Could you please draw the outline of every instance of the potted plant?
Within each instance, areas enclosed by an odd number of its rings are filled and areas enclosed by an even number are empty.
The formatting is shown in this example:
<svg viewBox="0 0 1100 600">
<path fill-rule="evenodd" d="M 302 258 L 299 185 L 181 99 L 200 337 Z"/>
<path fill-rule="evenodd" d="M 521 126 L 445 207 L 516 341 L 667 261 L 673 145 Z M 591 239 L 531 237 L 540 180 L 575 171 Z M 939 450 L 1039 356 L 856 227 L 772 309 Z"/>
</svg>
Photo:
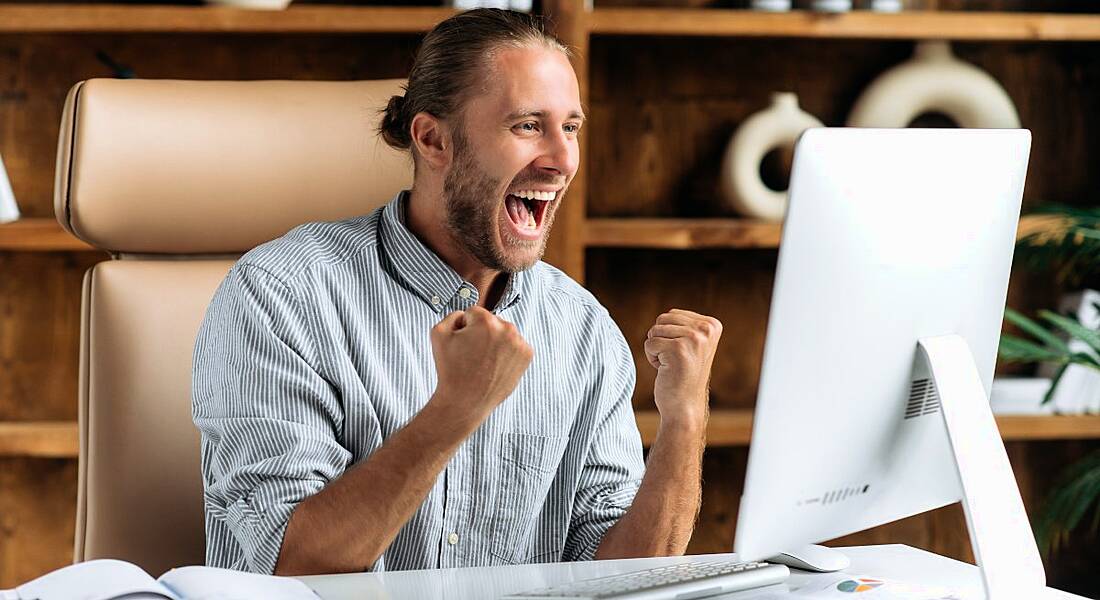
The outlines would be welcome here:
<svg viewBox="0 0 1100 600">
<path fill-rule="evenodd" d="M 1047 204 L 1034 212 L 1035 217 L 1027 221 L 1027 230 L 1022 227 L 1016 255 L 1026 267 L 1052 272 L 1059 283 L 1071 288 L 1086 287 L 1100 278 L 1100 208 L 1082 208 Z M 1067 370 L 1072 367 L 1100 371 L 1100 331 L 1082 324 L 1078 319 L 1048 310 L 1038 311 L 1039 322 L 1013 310 L 1006 309 L 1005 319 L 1023 332 L 1026 337 L 1003 334 L 999 349 L 1000 357 L 1008 362 L 1052 363 L 1055 368 L 1050 388 L 1042 402 L 1050 402 Z M 1055 550 L 1067 540 L 1070 532 L 1078 527 L 1091 512 L 1090 524 L 1092 533 L 1100 526 L 1100 450 L 1096 450 L 1067 468 L 1045 500 L 1034 525 L 1037 541 L 1044 552 Z M 1094 308 L 1100 312 L 1100 302 Z M 1090 298 L 1087 291 L 1082 297 Z"/>
</svg>

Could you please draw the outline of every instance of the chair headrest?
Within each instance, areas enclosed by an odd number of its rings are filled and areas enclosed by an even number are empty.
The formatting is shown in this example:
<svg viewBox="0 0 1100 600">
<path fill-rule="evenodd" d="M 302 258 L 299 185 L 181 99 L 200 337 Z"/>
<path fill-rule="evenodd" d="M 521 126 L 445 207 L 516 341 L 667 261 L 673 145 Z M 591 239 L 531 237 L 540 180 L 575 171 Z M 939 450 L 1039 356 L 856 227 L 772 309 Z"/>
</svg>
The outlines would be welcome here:
<svg viewBox="0 0 1100 600">
<path fill-rule="evenodd" d="M 159 254 L 239 254 L 304 222 L 339 219 L 367 213 L 412 184 L 412 162 L 407 154 L 388 147 L 375 132 L 389 97 L 400 92 L 404 80 L 337 82 L 291 81 L 210 81 L 93 79 L 76 84 L 68 94 L 61 123 L 55 185 L 55 211 L 60 224 L 77 237 L 101 249 L 122 253 Z"/>
</svg>

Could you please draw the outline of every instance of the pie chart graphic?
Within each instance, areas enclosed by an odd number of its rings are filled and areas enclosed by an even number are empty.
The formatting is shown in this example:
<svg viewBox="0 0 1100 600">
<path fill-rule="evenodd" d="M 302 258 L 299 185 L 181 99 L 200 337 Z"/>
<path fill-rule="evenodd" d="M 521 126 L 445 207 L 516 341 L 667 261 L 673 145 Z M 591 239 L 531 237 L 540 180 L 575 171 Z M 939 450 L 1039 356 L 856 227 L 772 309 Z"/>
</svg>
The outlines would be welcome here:
<svg viewBox="0 0 1100 600">
<path fill-rule="evenodd" d="M 851 579 L 840 582 L 837 586 L 837 591 L 848 593 L 858 593 L 871 591 L 884 584 L 879 580 L 864 578 L 858 578 L 856 579 Z"/>
</svg>

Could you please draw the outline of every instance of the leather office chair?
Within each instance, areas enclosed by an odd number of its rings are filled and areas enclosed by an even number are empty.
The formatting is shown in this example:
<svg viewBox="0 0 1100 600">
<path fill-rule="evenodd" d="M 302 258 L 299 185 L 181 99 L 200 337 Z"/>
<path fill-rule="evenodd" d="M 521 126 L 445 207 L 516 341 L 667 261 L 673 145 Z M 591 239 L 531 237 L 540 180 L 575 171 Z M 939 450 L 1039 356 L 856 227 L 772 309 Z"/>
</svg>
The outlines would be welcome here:
<svg viewBox="0 0 1100 600">
<path fill-rule="evenodd" d="M 237 256 L 303 222 L 362 215 L 387 202 L 396 192 L 412 184 L 411 160 L 382 143 L 375 133 L 380 111 L 402 80 L 356 82 L 88 80 L 71 88 L 62 117 L 55 185 L 55 213 L 64 229 L 114 257 L 87 271 L 83 286 L 79 400 L 80 449 L 75 561 L 111 557 L 132 561 L 155 575 L 175 566 L 204 563 L 204 531 L 198 433 L 191 419 L 190 381 L 194 339 L 210 298 Z"/>
</svg>

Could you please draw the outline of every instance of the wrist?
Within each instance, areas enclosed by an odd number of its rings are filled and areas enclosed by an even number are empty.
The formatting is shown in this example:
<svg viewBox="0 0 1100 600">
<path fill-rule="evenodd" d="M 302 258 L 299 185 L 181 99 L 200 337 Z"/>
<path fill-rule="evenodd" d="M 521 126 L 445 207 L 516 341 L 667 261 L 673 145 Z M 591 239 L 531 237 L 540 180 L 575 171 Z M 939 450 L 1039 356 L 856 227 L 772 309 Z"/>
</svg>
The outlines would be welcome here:
<svg viewBox="0 0 1100 600">
<path fill-rule="evenodd" d="M 488 415 L 480 413 L 475 406 L 460 397 L 437 390 L 421 410 L 418 416 L 430 421 L 435 429 L 452 432 L 463 439 L 476 430 Z"/>
<path fill-rule="evenodd" d="M 705 406 L 700 410 L 684 410 L 660 412 L 660 419 L 658 429 L 658 434 L 673 435 L 679 437 L 683 436 L 704 439 L 706 434 L 708 419 L 708 412 Z"/>
</svg>

